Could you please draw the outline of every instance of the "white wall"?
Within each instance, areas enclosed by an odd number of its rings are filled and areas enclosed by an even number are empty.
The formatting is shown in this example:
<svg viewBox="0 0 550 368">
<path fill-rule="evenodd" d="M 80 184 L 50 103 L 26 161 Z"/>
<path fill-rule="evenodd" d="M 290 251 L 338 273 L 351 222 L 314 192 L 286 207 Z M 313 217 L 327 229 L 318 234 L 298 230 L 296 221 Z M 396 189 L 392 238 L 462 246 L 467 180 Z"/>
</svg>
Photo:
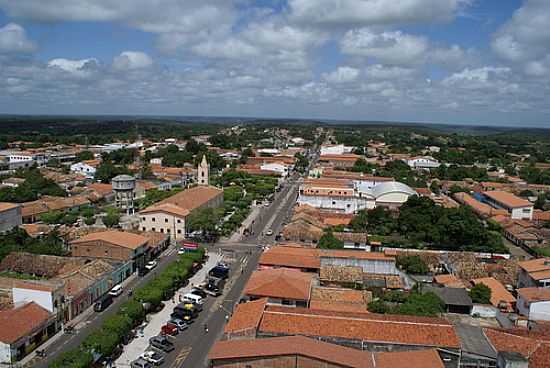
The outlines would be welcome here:
<svg viewBox="0 0 550 368">
<path fill-rule="evenodd" d="M 513 208 L 511 212 L 511 218 L 514 219 L 525 219 L 532 220 L 533 214 L 533 206 L 529 207 Z"/>
<path fill-rule="evenodd" d="M 530 304 L 530 308 L 529 319 L 532 320 L 539 320 L 550 321 L 550 301 L 542 301 L 540 302 L 533 302 Z"/>
<path fill-rule="evenodd" d="M 323 155 L 335 155 L 333 154 L 339 155 L 344 154 L 345 150 L 345 149 L 344 145 L 338 145 L 336 146 L 323 146 L 322 145 L 320 154 Z"/>
<path fill-rule="evenodd" d="M 297 201 L 300 204 L 306 204 L 316 208 L 339 210 L 346 213 L 353 213 L 362 209 L 371 209 L 375 207 L 375 201 L 366 198 L 352 197 L 340 197 L 318 196 L 300 195 Z"/>
<path fill-rule="evenodd" d="M 17 288 L 13 288 L 12 293 L 13 303 L 17 304 L 21 303 L 22 304 L 30 302 L 34 302 L 50 312 L 54 313 L 53 299 L 51 292 L 28 289 Z"/>
<path fill-rule="evenodd" d="M 11 354 L 10 345 L 0 342 L 0 364 L 7 364 L 11 363 Z"/>
<path fill-rule="evenodd" d="M 159 232 L 163 229 L 162 233 L 168 234 L 169 233 L 172 239 L 185 239 L 185 219 L 162 212 L 155 213 L 139 214 L 140 220 L 139 230 L 144 231 L 150 231 Z M 181 223 L 177 223 L 179 219 Z M 171 229 L 168 233 L 167 229 Z M 155 221 L 152 221 L 154 217 Z"/>
</svg>

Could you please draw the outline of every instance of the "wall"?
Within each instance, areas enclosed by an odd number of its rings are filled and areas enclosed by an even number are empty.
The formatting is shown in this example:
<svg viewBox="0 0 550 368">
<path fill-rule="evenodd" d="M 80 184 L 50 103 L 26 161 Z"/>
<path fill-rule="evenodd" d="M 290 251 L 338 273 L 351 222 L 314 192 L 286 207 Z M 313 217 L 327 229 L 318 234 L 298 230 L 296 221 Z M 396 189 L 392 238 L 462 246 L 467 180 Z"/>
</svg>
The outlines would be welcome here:
<svg viewBox="0 0 550 368">
<path fill-rule="evenodd" d="M 11 363 L 11 352 L 10 345 L 0 342 L 0 364 L 4 363 L 7 364 Z"/>
<path fill-rule="evenodd" d="M 32 301 L 36 303 L 45 309 L 53 313 L 54 309 L 53 301 L 51 292 L 47 291 L 43 291 L 28 289 L 17 288 L 13 288 L 12 293 L 13 300 L 14 304 L 31 302 Z"/>
<path fill-rule="evenodd" d="M 21 207 L 20 206 L 4 211 L 0 213 L 0 233 L 8 231 L 17 226 L 21 225 L 22 221 L 21 212 Z"/>
<path fill-rule="evenodd" d="M 131 249 L 119 246 L 111 245 L 107 243 L 99 241 L 90 241 L 89 243 L 71 244 L 71 256 L 81 257 L 104 258 L 122 261 L 126 261 L 132 259 L 135 252 Z"/>
<path fill-rule="evenodd" d="M 529 319 L 532 320 L 539 320 L 550 321 L 550 301 L 541 301 L 539 302 L 532 302 L 530 305 L 530 310 Z"/>
<path fill-rule="evenodd" d="M 471 314 L 472 316 L 476 315 L 480 317 L 481 318 L 495 318 L 498 312 L 498 309 L 491 305 L 474 304 L 472 308 Z"/>
<path fill-rule="evenodd" d="M 154 213 L 140 214 L 140 222 L 139 229 L 142 231 L 151 231 L 165 233 L 170 233 L 171 239 L 181 239 L 185 238 L 186 229 L 185 226 L 185 218 L 172 215 L 162 212 L 158 212 Z"/>
<path fill-rule="evenodd" d="M 386 274 L 398 274 L 398 271 L 395 265 L 395 260 L 389 260 L 385 261 L 381 260 L 359 259 L 355 258 L 337 258 L 322 256 L 321 259 L 321 267 L 326 266 L 334 265 L 335 266 L 358 266 L 363 268 L 363 272 L 367 273 Z"/>
<path fill-rule="evenodd" d="M 511 218 L 514 219 L 525 219 L 532 220 L 533 214 L 533 208 L 532 206 L 530 207 L 513 208 L 511 212 Z"/>
<path fill-rule="evenodd" d="M 306 204 L 316 208 L 338 210 L 347 213 L 354 213 L 362 209 L 373 209 L 375 206 L 375 201 L 364 198 L 352 197 L 343 198 L 341 197 L 316 196 L 300 195 L 297 201 L 300 204 Z"/>
</svg>

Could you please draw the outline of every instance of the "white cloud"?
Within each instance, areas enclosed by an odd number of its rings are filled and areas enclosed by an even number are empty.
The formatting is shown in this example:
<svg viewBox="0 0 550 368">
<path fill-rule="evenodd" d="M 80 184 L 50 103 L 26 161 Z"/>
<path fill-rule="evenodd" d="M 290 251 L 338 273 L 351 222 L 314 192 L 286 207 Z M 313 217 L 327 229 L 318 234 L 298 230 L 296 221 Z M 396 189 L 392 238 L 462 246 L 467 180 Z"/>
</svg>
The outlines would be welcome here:
<svg viewBox="0 0 550 368">
<path fill-rule="evenodd" d="M 14 23 L 10 23 L 0 28 L 0 53 L 6 52 L 9 53 L 16 53 L 21 52 L 25 53 L 34 51 L 36 47 L 33 42 L 28 39 L 26 33 L 25 29 L 19 25 Z"/>
<path fill-rule="evenodd" d="M 328 82 L 337 84 L 344 83 L 349 83 L 355 81 L 359 75 L 359 71 L 358 69 L 346 66 L 342 66 L 331 72 L 323 74 L 323 78 Z"/>
<path fill-rule="evenodd" d="M 364 73 L 367 78 L 372 79 L 393 79 L 404 78 L 409 77 L 415 73 L 414 69 L 400 67 L 394 66 L 387 66 L 379 64 L 370 65 L 364 69 Z"/>
<path fill-rule="evenodd" d="M 290 17 L 294 21 L 311 24 L 347 27 L 357 25 L 361 26 L 377 24 L 394 24 L 418 22 L 434 22 L 451 20 L 463 7 L 468 5 L 472 1 L 466 0 L 401 0 L 397 1 L 375 0 L 289 0 Z"/>
<path fill-rule="evenodd" d="M 428 48 L 428 41 L 423 37 L 406 34 L 399 31 L 387 31 L 378 33 L 366 28 L 348 31 L 340 42 L 341 46 L 342 52 L 349 55 L 375 58 L 378 61 L 389 64 L 409 64 L 418 62 Z"/>
<path fill-rule="evenodd" d="M 114 58 L 113 63 L 113 68 L 120 70 L 129 70 L 140 69 L 149 67 L 154 63 L 151 57 L 145 53 L 137 51 L 124 51 L 119 55 Z"/>
<path fill-rule="evenodd" d="M 496 76 L 502 74 L 510 72 L 510 69 L 505 67 L 497 67 L 487 66 L 482 68 L 472 69 L 465 69 L 461 72 L 455 73 L 448 77 L 442 82 L 445 84 L 451 84 L 461 82 L 471 82 L 475 81 L 480 82 L 488 82 L 491 78 Z"/>
<path fill-rule="evenodd" d="M 58 59 L 53 59 L 48 62 L 48 67 L 60 70 L 78 78 L 86 78 L 90 77 L 97 68 L 99 64 L 98 60 L 94 58 L 83 59 L 79 60 L 74 60 L 62 58 L 56 58 Z"/>
</svg>

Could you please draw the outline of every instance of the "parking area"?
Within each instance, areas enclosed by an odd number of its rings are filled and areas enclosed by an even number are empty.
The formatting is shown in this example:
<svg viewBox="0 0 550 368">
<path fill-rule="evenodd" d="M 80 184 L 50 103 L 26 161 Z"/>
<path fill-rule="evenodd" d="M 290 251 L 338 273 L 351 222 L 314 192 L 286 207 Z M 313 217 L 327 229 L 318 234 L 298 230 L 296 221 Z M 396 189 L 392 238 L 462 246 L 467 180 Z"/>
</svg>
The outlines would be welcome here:
<svg viewBox="0 0 550 368">
<path fill-rule="evenodd" d="M 132 362 L 136 360 L 143 353 L 150 350 L 161 351 L 157 349 L 150 348 L 150 339 L 161 334 L 161 330 L 167 323 L 170 319 L 175 307 L 179 305 L 184 295 L 190 292 L 194 286 L 200 285 L 207 277 L 208 271 L 214 267 L 224 259 L 222 254 L 212 252 L 202 268 L 190 279 L 188 285 L 178 290 L 172 300 L 164 302 L 164 306 L 161 311 L 147 316 L 147 323 L 137 331 L 136 336 L 129 344 L 125 346 L 123 351 L 119 358 L 114 362 L 114 367 L 131 367 Z M 182 330 L 176 336 L 166 336 L 169 341 L 176 343 L 176 340 L 182 338 L 188 331 L 182 325 Z M 175 359 L 181 358 L 180 356 L 185 350 L 176 351 L 177 349 L 167 354 L 179 354 Z M 205 310 L 210 303 L 205 303 Z M 165 328 L 165 332 L 172 332 Z M 172 359 L 165 360 L 174 360 L 173 356 Z"/>
</svg>

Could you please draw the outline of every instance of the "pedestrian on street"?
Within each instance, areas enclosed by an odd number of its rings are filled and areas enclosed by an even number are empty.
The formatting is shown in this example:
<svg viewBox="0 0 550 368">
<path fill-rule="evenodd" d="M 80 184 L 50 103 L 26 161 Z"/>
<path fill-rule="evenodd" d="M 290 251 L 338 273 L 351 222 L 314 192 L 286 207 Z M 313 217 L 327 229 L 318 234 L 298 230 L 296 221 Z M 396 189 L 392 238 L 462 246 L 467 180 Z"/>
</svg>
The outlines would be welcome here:
<svg viewBox="0 0 550 368">
<path fill-rule="evenodd" d="M 208 326 L 205 322 L 204 327 L 205 334 L 206 333 L 208 333 L 209 329 L 208 331 Z"/>
</svg>

